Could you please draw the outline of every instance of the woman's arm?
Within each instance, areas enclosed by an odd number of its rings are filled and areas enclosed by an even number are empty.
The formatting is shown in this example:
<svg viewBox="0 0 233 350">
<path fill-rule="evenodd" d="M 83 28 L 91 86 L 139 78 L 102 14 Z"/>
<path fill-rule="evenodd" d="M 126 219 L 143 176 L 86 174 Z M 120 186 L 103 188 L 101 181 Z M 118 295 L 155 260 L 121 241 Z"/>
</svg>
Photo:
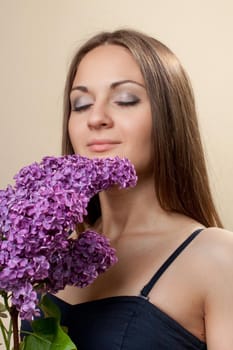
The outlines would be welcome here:
<svg viewBox="0 0 233 350">
<path fill-rule="evenodd" d="M 212 229 L 211 235 L 210 250 L 206 252 L 206 259 L 210 259 L 209 272 L 206 279 L 205 319 L 207 346 L 209 350 L 233 350 L 233 233 L 225 230 L 216 229 Z"/>
</svg>

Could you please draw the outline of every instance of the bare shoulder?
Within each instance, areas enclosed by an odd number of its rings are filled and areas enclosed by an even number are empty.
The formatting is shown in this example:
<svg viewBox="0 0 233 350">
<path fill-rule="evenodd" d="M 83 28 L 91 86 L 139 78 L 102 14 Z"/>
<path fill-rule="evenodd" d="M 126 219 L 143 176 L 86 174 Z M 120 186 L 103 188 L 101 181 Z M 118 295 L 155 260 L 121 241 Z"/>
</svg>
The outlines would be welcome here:
<svg viewBox="0 0 233 350">
<path fill-rule="evenodd" d="M 205 236 L 211 237 L 213 242 L 221 242 L 223 243 L 224 241 L 228 243 L 233 242 L 233 232 L 222 228 L 214 227 L 204 228 Z"/>
<path fill-rule="evenodd" d="M 199 247 L 203 252 L 208 260 L 213 263 L 224 264 L 224 265 L 228 263 L 231 264 L 233 263 L 233 232 L 219 228 L 213 227 L 204 229 L 201 235 L 201 243 Z"/>
<path fill-rule="evenodd" d="M 226 281 L 232 281 L 232 289 L 233 287 L 233 232 L 223 229 L 213 227 L 209 228 L 204 228 L 200 235 L 195 239 L 192 248 L 188 251 L 192 254 L 187 255 L 189 258 L 189 263 L 187 266 L 192 266 L 192 270 L 196 278 L 195 280 L 204 299 L 212 294 L 213 294 L 219 290 L 218 294 L 221 294 L 223 290 L 223 285 L 226 285 Z"/>
<path fill-rule="evenodd" d="M 218 228 L 212 227 L 214 228 L 205 228 L 200 236 L 199 242 L 196 246 L 196 256 L 200 263 L 202 264 L 203 272 L 208 271 L 208 278 L 211 278 L 211 276 L 216 279 L 216 274 L 233 274 L 233 232 L 224 229 Z"/>
<path fill-rule="evenodd" d="M 207 228 L 202 231 L 199 243 L 197 246 L 196 259 L 198 263 L 200 271 L 200 281 L 204 289 L 203 291 L 207 301 L 210 300 L 217 302 L 217 299 L 226 298 L 226 291 L 231 293 L 231 297 L 233 294 L 233 232 L 224 229 L 216 228 Z"/>
</svg>

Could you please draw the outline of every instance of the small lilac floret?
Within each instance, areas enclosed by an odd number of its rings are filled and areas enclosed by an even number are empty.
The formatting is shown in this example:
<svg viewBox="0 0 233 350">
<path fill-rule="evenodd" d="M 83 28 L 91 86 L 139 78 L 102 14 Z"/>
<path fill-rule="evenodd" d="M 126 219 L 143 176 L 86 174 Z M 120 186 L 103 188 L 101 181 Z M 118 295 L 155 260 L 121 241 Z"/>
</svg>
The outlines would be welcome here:
<svg viewBox="0 0 233 350">
<path fill-rule="evenodd" d="M 15 177 L 15 185 L 0 191 L 0 290 L 12 293 L 12 304 L 16 306 L 22 319 L 31 319 L 38 314 L 36 288 L 40 287 L 43 292 L 56 292 L 68 285 L 74 285 L 84 287 L 92 283 L 99 274 L 105 271 L 117 261 L 114 250 L 106 237 L 90 230 L 81 233 L 76 240 L 69 239 L 70 232 L 74 230 L 77 224 L 82 222 L 87 214 L 87 207 L 91 198 L 99 192 L 116 185 L 122 188 L 135 186 L 137 179 L 133 165 L 126 159 L 115 158 L 91 159 L 77 155 L 69 155 L 60 157 L 44 157 L 40 163 L 34 163 L 21 169 Z"/>
</svg>

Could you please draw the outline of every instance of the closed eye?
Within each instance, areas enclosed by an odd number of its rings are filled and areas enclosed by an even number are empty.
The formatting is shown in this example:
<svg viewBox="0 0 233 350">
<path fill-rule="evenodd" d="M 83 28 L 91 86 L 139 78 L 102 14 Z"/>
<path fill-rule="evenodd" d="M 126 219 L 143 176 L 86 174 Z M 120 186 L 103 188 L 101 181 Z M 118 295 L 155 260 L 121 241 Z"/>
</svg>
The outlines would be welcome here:
<svg viewBox="0 0 233 350">
<path fill-rule="evenodd" d="M 138 104 L 140 100 L 138 98 L 137 100 L 127 101 L 116 101 L 116 104 L 120 106 L 126 107 L 128 106 L 132 106 Z"/>
<path fill-rule="evenodd" d="M 81 112 L 87 110 L 91 105 L 92 107 L 92 102 L 91 104 L 87 104 L 79 106 L 75 106 L 75 104 L 72 108 L 72 111 L 79 112 Z"/>
</svg>

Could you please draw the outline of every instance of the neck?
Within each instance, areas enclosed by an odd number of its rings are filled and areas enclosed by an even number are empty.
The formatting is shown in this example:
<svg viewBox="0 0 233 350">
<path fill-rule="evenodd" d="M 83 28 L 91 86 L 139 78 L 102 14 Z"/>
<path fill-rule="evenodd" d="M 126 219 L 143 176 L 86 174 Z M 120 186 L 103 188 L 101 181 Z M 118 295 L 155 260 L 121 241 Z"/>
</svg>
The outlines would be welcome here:
<svg viewBox="0 0 233 350">
<path fill-rule="evenodd" d="M 156 225 L 161 222 L 162 218 L 168 214 L 163 211 L 158 202 L 156 197 L 153 180 L 140 180 L 134 188 L 120 190 L 115 188 L 100 193 L 100 201 L 102 215 L 100 224 L 98 228 L 102 233 L 108 236 L 111 240 L 116 240 L 123 235 L 132 234 L 143 233 L 146 231 L 155 230 Z"/>
</svg>

